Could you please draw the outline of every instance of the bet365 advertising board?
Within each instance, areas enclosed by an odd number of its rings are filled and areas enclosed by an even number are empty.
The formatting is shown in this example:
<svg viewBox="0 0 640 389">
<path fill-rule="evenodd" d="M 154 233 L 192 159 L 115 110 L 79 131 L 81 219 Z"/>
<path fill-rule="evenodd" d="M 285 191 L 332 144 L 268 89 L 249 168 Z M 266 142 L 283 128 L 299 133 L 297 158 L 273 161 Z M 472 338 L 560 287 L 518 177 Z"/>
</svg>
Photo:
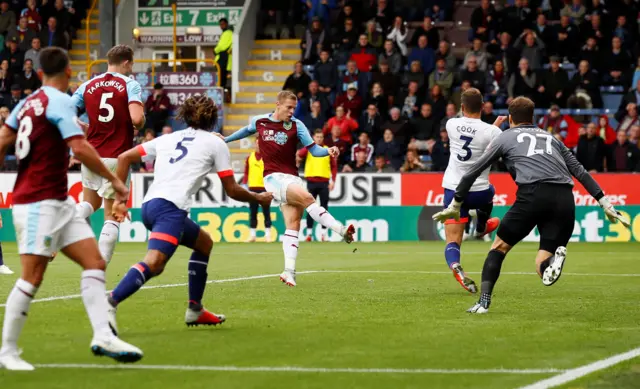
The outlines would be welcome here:
<svg viewBox="0 0 640 389">
<path fill-rule="evenodd" d="M 354 223 L 358 228 L 357 241 L 441 240 L 444 236 L 442 225 L 431 221 L 431 215 L 441 209 L 443 200 L 442 173 L 397 174 L 339 174 L 335 187 L 330 196 L 330 212 L 343 223 Z M 640 241 L 640 174 L 597 174 L 595 177 L 613 204 L 633 221 L 631 229 L 609 223 L 595 200 L 577 182 L 574 188 L 574 197 L 577 208 L 572 241 L 595 242 L 628 241 Z M 249 210 L 246 204 L 237 202 L 226 196 L 217 175 L 211 173 L 204 181 L 199 191 L 194 195 L 191 217 L 209 233 L 216 242 L 243 242 L 249 238 Z M 149 236 L 141 221 L 140 208 L 145 194 L 153 181 L 153 174 L 133 174 L 129 204 L 131 211 L 131 220 L 121 224 L 120 242 L 145 242 Z M 0 231 L 0 241 L 15 241 L 15 235 L 11 215 L 12 195 L 15 173 L 0 174 L 0 211 L 5 225 Z M 502 217 L 515 200 L 516 186 L 508 174 L 491 174 L 490 179 L 496 189 L 494 215 Z M 278 207 L 271 207 L 272 236 L 280 236 L 286 230 Z M 82 197 L 81 179 L 79 173 L 70 173 L 69 178 L 69 194 L 78 202 Z M 99 211 L 92 216 L 91 222 L 97 235 L 102 225 L 103 213 Z M 262 237 L 263 215 L 258 213 L 258 237 Z M 538 232 L 534 229 L 525 241 L 538 241 Z M 321 228 L 316 224 L 313 231 L 314 237 L 319 239 L 322 233 Z M 330 232 L 329 239 L 336 241 L 340 239 Z M 307 224 L 303 218 L 301 233 Z"/>
</svg>

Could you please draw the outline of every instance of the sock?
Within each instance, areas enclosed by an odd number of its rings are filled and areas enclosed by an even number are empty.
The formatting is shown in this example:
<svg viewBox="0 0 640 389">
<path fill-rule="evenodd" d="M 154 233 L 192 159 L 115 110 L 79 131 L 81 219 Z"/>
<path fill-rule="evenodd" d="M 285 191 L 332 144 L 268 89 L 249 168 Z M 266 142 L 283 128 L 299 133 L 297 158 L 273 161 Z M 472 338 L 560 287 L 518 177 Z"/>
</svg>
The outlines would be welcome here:
<svg viewBox="0 0 640 389">
<path fill-rule="evenodd" d="M 490 217 L 491 213 L 493 209 L 493 205 L 494 204 L 490 203 L 480 209 L 476 209 L 477 217 L 476 232 L 481 234 L 485 231 L 487 222 Z"/>
<path fill-rule="evenodd" d="M 105 272 L 102 270 L 86 270 L 82 272 L 81 285 L 81 291 L 82 299 L 94 332 L 94 336 L 109 338 L 114 336 L 110 328 L 107 313 L 109 308 L 107 300 L 105 282 Z"/>
<path fill-rule="evenodd" d="M 450 269 L 455 264 L 460 264 L 460 247 L 456 242 L 451 242 L 446 245 L 444 255 L 445 253 L 445 259 Z"/>
<path fill-rule="evenodd" d="M 0 350 L 0 354 L 18 351 L 17 342 L 26 321 L 31 301 L 37 292 L 37 287 L 21 279 L 18 279 L 7 300 L 5 310 L 4 322 L 2 336 L 2 347 Z"/>
<path fill-rule="evenodd" d="M 118 239 L 119 231 L 119 223 L 114 221 L 109 220 L 104 222 L 102 230 L 98 241 L 100 253 L 107 264 L 111 261 L 116 244 Z"/>
<path fill-rule="evenodd" d="M 4 265 L 3 257 L 2 246 L 0 243 L 0 266 Z"/>
<path fill-rule="evenodd" d="M 189 308 L 198 311 L 202 310 L 202 299 L 206 285 L 208 275 L 207 270 L 209 256 L 194 251 L 192 254 L 188 263 L 188 275 L 189 283 L 188 287 L 189 291 Z"/>
<path fill-rule="evenodd" d="M 313 229 L 308 227 L 306 228 L 306 232 L 305 236 L 312 236 L 313 232 Z"/>
<path fill-rule="evenodd" d="M 282 242 L 285 261 L 285 265 L 284 270 L 290 272 L 295 273 L 297 253 L 299 240 L 298 239 L 298 231 L 286 229 Z"/>
<path fill-rule="evenodd" d="M 548 258 L 540 263 L 539 268 L 540 275 L 544 274 L 545 269 L 550 266 L 555 256 L 553 255 Z"/>
<path fill-rule="evenodd" d="M 148 265 L 143 262 L 139 262 L 131 267 L 127 273 L 112 292 L 109 299 L 109 302 L 113 307 L 120 303 L 140 289 L 146 282 L 150 280 L 153 276 Z"/>
<path fill-rule="evenodd" d="M 91 204 L 85 201 L 76 204 L 76 212 L 82 219 L 86 219 L 87 218 L 94 213 L 94 209 Z"/>
<path fill-rule="evenodd" d="M 323 226 L 329 228 L 338 234 L 343 235 L 345 230 L 343 225 L 332 216 L 325 208 L 320 206 L 316 203 L 313 203 L 307 207 L 306 210 L 311 217 L 317 222 Z"/>
<path fill-rule="evenodd" d="M 256 229 L 254 228 L 250 228 L 250 238 L 255 238 L 256 236 Z"/>
<path fill-rule="evenodd" d="M 266 240 L 270 240 L 271 238 L 271 231 L 270 227 L 265 227 L 264 234 L 265 234 L 265 238 Z"/>
<path fill-rule="evenodd" d="M 501 252 L 497 250 L 490 250 L 484 264 L 482 274 L 481 291 L 484 296 L 485 293 L 491 296 L 493 288 L 499 277 L 501 269 L 502 263 L 506 255 L 506 254 Z"/>
</svg>

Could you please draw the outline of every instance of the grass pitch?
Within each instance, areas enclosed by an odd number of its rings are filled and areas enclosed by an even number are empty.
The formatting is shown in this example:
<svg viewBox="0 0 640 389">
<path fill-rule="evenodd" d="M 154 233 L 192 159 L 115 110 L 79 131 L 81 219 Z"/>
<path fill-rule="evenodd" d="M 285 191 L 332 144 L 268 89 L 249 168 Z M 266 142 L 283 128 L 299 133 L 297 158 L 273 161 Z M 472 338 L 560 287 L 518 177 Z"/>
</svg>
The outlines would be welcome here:
<svg viewBox="0 0 640 389">
<path fill-rule="evenodd" d="M 30 373 L 0 371 L 0 388 L 191 388 L 202 387 L 249 388 L 518 388 L 640 346 L 638 298 L 640 277 L 639 244 L 570 244 L 564 275 L 554 287 L 544 287 L 534 272 L 535 244 L 521 244 L 506 258 L 489 315 L 475 317 L 464 312 L 478 299 L 464 291 L 449 273 L 443 258 L 443 242 L 406 243 L 300 244 L 298 288 L 287 288 L 277 279 L 283 264 L 280 244 L 216 244 L 209 268 L 209 279 L 228 281 L 208 284 L 204 302 L 207 309 L 227 315 L 227 323 L 217 327 L 186 328 L 183 319 L 187 299 L 187 250 L 179 249 L 164 273 L 119 307 L 119 325 L 122 338 L 144 349 L 144 359 L 122 370 L 114 361 L 92 357 L 89 347 L 92 332 L 79 296 L 79 268 L 61 255 L 51 264 L 37 298 L 67 297 L 34 303 L 21 340 L 24 359 L 41 367 Z M 640 361 L 635 359 L 571 382 L 563 388 L 636 388 L 640 379 Z M 120 244 L 108 271 L 108 289 L 113 288 L 129 267 L 143 258 L 146 247 L 141 244 Z M 478 281 L 489 243 L 464 242 L 462 266 Z M 15 244 L 4 243 L 5 261 L 15 272 L 20 270 Z M 0 301 L 3 305 L 17 276 L 0 277 Z"/>
</svg>

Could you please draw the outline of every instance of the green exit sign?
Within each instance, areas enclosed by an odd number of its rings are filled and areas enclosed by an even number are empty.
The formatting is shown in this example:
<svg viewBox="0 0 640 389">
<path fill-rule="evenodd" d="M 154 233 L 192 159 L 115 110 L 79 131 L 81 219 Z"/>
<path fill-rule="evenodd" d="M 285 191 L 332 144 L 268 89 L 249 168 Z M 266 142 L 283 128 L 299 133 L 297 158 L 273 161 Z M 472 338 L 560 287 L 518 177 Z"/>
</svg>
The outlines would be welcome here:
<svg viewBox="0 0 640 389">
<path fill-rule="evenodd" d="M 177 9 L 177 27 L 184 27 L 196 26 L 200 27 L 218 26 L 221 19 L 226 18 L 231 26 L 238 23 L 242 9 L 219 8 L 203 9 L 190 8 L 188 9 Z M 139 27 L 173 27 L 173 13 L 171 9 L 138 9 L 137 21 Z M 149 0 L 152 1 L 171 1 L 169 0 Z"/>
</svg>

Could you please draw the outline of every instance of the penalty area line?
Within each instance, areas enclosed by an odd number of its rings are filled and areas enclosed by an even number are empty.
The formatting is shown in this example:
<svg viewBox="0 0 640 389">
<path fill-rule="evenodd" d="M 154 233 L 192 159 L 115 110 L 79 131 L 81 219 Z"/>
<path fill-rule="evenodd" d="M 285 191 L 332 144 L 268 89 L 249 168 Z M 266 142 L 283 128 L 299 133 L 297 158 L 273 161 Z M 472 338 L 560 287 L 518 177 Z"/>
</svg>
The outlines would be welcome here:
<svg viewBox="0 0 640 389">
<path fill-rule="evenodd" d="M 507 369 L 503 368 L 493 369 L 409 369 L 387 368 L 333 368 L 311 367 L 285 366 L 262 366 L 254 367 L 232 366 L 202 366 L 180 365 L 152 365 L 124 364 L 112 365 L 90 364 L 35 364 L 36 368 L 51 369 L 88 369 L 121 370 L 157 370 L 180 371 L 217 371 L 240 372 L 273 372 L 296 373 L 345 373 L 368 374 L 517 374 L 521 375 L 538 374 L 549 374 L 562 372 L 565 370 L 553 369 Z"/>
</svg>

